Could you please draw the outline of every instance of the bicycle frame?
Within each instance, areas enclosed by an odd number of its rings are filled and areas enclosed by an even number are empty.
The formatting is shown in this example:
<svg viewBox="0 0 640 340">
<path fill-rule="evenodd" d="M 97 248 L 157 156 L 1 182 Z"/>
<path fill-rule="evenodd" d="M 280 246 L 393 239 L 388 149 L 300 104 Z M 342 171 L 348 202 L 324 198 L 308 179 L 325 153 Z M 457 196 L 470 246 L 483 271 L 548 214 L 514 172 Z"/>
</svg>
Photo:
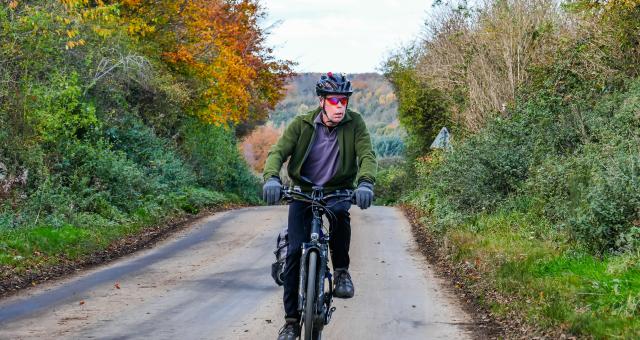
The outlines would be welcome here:
<svg viewBox="0 0 640 340">
<path fill-rule="evenodd" d="M 318 265 L 316 274 L 315 295 L 317 298 L 314 308 L 313 329 L 319 333 L 322 331 L 323 327 L 329 323 L 333 312 L 335 311 L 335 307 L 331 307 L 333 293 L 332 276 L 328 266 L 329 252 L 329 244 L 330 234 L 324 233 L 322 228 L 323 224 L 322 217 L 327 210 L 326 200 L 334 198 L 341 198 L 353 200 L 353 192 L 349 190 L 344 191 L 344 193 L 339 192 L 325 196 L 321 187 L 314 187 L 311 195 L 304 194 L 297 188 L 286 188 L 283 192 L 283 197 L 290 201 L 297 200 L 307 202 L 311 204 L 312 214 L 312 221 L 310 231 L 310 241 L 302 244 L 302 254 L 300 264 L 300 274 L 298 298 L 298 310 L 302 315 L 301 321 L 305 320 L 305 306 L 307 298 L 306 294 L 307 280 L 309 275 L 308 271 L 310 254 L 315 252 L 317 255 L 317 261 Z M 325 293 L 325 279 L 329 283 L 328 292 Z"/>
</svg>

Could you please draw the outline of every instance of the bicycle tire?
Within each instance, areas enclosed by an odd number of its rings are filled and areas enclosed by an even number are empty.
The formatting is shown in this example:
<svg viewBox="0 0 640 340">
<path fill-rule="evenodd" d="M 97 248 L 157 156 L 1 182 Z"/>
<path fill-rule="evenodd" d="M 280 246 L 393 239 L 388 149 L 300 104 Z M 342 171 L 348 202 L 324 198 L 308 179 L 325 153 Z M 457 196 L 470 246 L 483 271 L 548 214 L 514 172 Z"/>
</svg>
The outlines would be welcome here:
<svg viewBox="0 0 640 340">
<path fill-rule="evenodd" d="M 314 340 L 314 324 L 315 315 L 314 311 L 316 296 L 315 292 L 316 288 L 317 260 L 317 254 L 314 250 L 309 253 L 307 276 L 306 296 L 304 314 L 305 314 L 304 321 L 304 340 Z"/>
</svg>

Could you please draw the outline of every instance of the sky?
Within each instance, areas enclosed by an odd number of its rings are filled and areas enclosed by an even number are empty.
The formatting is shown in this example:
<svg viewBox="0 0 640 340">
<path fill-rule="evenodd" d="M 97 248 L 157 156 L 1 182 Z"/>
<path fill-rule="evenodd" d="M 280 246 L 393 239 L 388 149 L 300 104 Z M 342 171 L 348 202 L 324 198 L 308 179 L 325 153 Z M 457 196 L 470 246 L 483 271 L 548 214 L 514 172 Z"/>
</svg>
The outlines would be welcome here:
<svg viewBox="0 0 640 340">
<path fill-rule="evenodd" d="M 428 11 L 431 7 L 431 0 L 406 0 L 402 1 L 382 0 L 265 0 L 261 1 L 268 15 L 261 26 L 271 32 L 267 40 L 267 46 L 274 48 L 274 56 L 279 59 L 293 60 L 299 64 L 294 69 L 298 72 L 341 72 L 350 73 L 379 72 L 380 65 L 390 52 L 415 39 L 420 33 Z"/>
</svg>

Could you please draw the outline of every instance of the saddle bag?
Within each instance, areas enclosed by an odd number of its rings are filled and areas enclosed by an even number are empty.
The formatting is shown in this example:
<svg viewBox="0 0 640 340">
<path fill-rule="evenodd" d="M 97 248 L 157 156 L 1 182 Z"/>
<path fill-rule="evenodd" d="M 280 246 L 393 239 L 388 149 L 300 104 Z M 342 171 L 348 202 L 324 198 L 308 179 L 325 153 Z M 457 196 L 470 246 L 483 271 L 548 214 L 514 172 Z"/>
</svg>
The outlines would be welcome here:
<svg viewBox="0 0 640 340">
<path fill-rule="evenodd" d="M 276 241 L 276 248 L 274 254 L 277 260 L 272 264 L 271 271 L 271 275 L 277 285 L 282 286 L 284 282 L 284 273 L 286 261 L 288 244 L 288 239 L 287 228 L 284 228 L 278 235 Z"/>
</svg>

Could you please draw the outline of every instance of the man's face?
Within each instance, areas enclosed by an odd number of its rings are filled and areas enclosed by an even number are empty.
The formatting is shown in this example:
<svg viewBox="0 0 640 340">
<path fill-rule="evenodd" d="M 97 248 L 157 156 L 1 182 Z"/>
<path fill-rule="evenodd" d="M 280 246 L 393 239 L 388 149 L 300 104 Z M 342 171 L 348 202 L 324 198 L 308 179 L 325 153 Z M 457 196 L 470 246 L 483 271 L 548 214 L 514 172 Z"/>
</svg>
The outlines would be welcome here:
<svg viewBox="0 0 640 340">
<path fill-rule="evenodd" d="M 326 113 L 329 119 L 323 115 L 322 117 L 324 124 L 330 126 L 337 125 L 344 117 L 346 107 L 348 99 L 348 97 L 344 95 L 327 95 L 326 98 L 320 98 L 320 106 L 325 108 Z M 330 122 L 333 121 L 334 123 Z"/>
</svg>

